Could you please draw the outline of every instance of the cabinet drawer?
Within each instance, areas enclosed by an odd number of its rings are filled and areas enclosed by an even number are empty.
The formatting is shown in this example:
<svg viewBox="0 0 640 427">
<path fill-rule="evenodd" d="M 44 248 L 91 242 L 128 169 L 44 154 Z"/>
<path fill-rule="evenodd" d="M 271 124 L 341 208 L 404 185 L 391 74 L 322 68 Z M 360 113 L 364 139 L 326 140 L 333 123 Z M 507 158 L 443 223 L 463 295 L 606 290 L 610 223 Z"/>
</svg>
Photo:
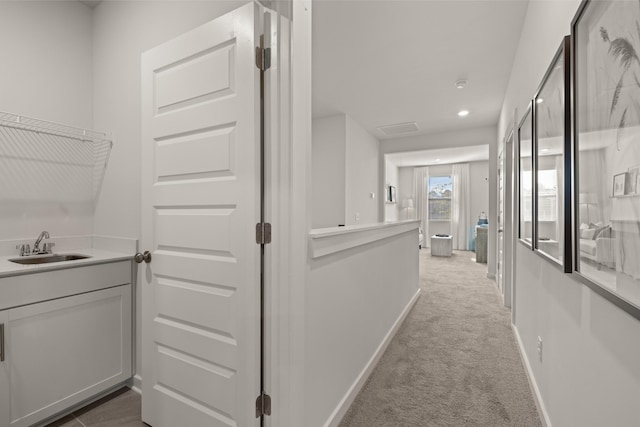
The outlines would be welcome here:
<svg viewBox="0 0 640 427">
<path fill-rule="evenodd" d="M 77 294 L 131 283 L 132 279 L 131 261 L 120 261 L 110 263 L 90 265 L 81 267 L 69 268 L 44 272 L 0 278 L 0 310 L 21 306 Z"/>
</svg>

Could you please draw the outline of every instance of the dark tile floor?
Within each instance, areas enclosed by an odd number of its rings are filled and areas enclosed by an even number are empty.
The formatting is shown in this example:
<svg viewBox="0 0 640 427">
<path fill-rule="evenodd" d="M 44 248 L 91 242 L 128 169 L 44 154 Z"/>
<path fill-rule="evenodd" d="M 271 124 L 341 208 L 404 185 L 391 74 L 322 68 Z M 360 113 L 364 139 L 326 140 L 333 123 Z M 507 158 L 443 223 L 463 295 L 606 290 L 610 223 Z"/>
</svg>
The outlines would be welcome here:
<svg viewBox="0 0 640 427">
<path fill-rule="evenodd" d="M 122 388 L 99 400 L 47 426 L 48 427 L 145 427 L 146 425 L 141 420 L 141 396 L 137 393 L 127 388 Z"/>
</svg>

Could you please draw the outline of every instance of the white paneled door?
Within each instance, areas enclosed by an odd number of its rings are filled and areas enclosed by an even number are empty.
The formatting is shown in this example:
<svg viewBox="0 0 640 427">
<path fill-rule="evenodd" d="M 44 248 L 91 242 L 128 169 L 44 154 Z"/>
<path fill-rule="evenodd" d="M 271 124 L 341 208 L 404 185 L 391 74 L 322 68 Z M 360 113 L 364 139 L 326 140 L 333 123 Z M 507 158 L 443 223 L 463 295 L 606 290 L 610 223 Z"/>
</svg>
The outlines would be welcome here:
<svg viewBox="0 0 640 427">
<path fill-rule="evenodd" d="M 256 223 L 260 222 L 260 75 L 255 63 L 255 47 L 259 45 L 260 12 L 256 4 L 249 4 L 144 53 L 142 63 L 142 248 L 151 252 L 151 263 L 141 264 L 142 310 L 142 348 L 143 420 L 154 427 L 197 426 L 257 426 L 261 422 L 256 416 L 256 399 L 260 392 L 260 246 L 256 244 Z"/>
</svg>

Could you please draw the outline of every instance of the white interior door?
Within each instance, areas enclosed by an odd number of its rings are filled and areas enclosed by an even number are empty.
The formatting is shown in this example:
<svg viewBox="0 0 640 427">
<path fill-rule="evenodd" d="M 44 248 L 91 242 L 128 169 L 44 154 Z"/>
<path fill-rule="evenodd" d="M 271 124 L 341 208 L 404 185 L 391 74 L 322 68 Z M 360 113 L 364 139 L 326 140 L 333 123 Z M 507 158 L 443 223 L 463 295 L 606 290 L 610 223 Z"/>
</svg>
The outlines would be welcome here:
<svg viewBox="0 0 640 427">
<path fill-rule="evenodd" d="M 259 144 L 259 72 L 254 63 L 260 25 L 258 9 L 255 4 L 249 4 L 144 53 L 142 58 L 142 249 L 151 252 L 152 262 L 141 265 L 142 307 L 142 417 L 151 426 L 254 426 L 259 424 L 255 411 L 256 399 L 260 392 L 260 248 L 255 239 L 255 226 L 260 217 Z"/>
</svg>

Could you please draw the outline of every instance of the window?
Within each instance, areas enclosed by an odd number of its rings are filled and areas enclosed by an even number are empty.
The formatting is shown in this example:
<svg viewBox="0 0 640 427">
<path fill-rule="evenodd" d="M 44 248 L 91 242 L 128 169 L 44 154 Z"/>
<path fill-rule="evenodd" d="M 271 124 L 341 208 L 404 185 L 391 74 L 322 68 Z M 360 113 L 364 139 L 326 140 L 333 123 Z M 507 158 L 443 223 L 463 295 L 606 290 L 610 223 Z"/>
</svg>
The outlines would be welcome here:
<svg viewBox="0 0 640 427">
<path fill-rule="evenodd" d="M 429 220 L 451 220 L 451 212 L 452 180 L 451 176 L 434 176 L 429 178 L 428 194 L 429 204 Z"/>
<path fill-rule="evenodd" d="M 554 169 L 552 170 L 542 170 L 538 171 L 538 220 L 544 222 L 553 222 L 557 220 L 558 212 L 557 198 L 558 193 L 557 182 L 558 171 Z M 531 186 L 532 178 L 531 171 L 523 171 L 524 183 L 523 181 L 524 202 L 523 206 L 524 212 L 524 217 L 526 221 L 530 221 L 532 217 L 532 190 Z"/>
<path fill-rule="evenodd" d="M 554 169 L 550 170 L 538 170 L 538 221 L 547 222 L 556 222 L 558 215 L 558 207 L 557 202 L 558 190 L 557 181 L 558 171 Z"/>
</svg>

